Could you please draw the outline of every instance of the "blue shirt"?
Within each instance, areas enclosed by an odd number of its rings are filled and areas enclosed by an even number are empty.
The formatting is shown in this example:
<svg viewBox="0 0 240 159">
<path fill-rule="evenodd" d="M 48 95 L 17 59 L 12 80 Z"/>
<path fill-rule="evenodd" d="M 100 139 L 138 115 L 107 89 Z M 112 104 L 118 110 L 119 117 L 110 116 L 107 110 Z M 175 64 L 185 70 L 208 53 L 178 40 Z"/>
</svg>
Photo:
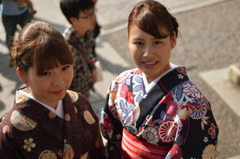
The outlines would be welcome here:
<svg viewBox="0 0 240 159">
<path fill-rule="evenodd" d="M 13 1 L 15 0 L 6 0 L 8 1 L 3 0 L 2 3 L 2 11 L 1 9 L 2 15 L 9 16 L 17 16 L 22 14 L 28 10 L 28 7 L 26 6 L 22 8 L 20 8 L 20 3 L 18 2 Z"/>
</svg>

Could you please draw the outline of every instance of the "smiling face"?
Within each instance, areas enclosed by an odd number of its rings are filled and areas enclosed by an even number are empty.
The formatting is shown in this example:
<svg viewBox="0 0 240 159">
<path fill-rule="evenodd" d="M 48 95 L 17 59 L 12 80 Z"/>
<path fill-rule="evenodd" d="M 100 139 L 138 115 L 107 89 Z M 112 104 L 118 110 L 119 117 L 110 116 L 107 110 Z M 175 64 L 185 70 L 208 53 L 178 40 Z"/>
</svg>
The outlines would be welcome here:
<svg viewBox="0 0 240 159">
<path fill-rule="evenodd" d="M 22 30 L 21 30 L 17 41 L 15 41 L 11 54 L 14 59 L 17 73 L 22 82 L 26 84 L 31 90 L 30 94 L 38 100 L 54 108 L 55 108 L 59 100 L 63 99 L 66 93 L 66 91 L 69 87 L 71 83 L 73 76 L 73 69 L 74 59 L 72 54 L 62 34 L 56 29 L 52 26 L 45 22 L 41 21 L 33 21 L 33 22 L 26 24 Z"/>
<path fill-rule="evenodd" d="M 37 73 L 33 68 L 29 68 L 28 73 L 23 73 L 21 70 L 17 69 L 18 76 L 19 76 L 22 81 L 28 85 L 31 91 L 30 94 L 31 95 L 38 100 L 45 104 L 54 108 L 56 108 L 58 101 L 64 98 L 65 94 L 71 83 L 73 76 L 73 69 L 72 65 L 68 64 L 64 64 L 66 65 L 59 65 L 59 67 L 47 70 L 44 71 L 41 75 L 37 75 Z"/>
<path fill-rule="evenodd" d="M 133 59 L 138 68 L 144 72 L 146 76 L 148 83 L 152 82 L 155 79 L 171 68 L 169 62 L 172 48 L 174 47 L 176 43 L 176 39 L 175 35 L 170 40 L 170 36 L 166 36 L 168 37 L 162 39 L 158 39 L 147 33 L 138 28 L 137 26 L 133 24 L 130 28 L 129 32 L 129 36 L 128 45 Z"/>
<path fill-rule="evenodd" d="M 165 6 L 160 3 L 156 1 L 146 0 L 148 1 L 142 1 L 136 4 L 129 15 L 128 20 L 128 43 L 131 53 L 136 65 L 145 73 L 148 83 L 152 82 L 154 80 L 165 72 L 171 68 L 169 62 L 172 48 L 174 48 L 176 44 L 176 39 L 178 35 L 178 23 L 175 17 L 170 14 Z"/>
</svg>

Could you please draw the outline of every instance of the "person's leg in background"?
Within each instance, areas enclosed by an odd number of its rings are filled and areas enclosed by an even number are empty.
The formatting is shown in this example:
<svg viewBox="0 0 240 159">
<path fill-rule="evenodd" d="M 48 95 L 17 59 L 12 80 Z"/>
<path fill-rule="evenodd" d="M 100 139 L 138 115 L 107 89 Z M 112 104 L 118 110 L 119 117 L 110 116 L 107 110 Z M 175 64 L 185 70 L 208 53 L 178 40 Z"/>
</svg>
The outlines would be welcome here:
<svg viewBox="0 0 240 159">
<path fill-rule="evenodd" d="M 25 12 L 19 16 L 19 20 L 18 23 L 21 27 L 22 28 L 23 28 L 25 24 L 31 22 L 31 21 L 33 17 L 33 15 L 31 15 L 29 11 L 27 11 Z"/>
<path fill-rule="evenodd" d="M 4 16 L 3 14 L 2 18 L 2 22 L 5 30 L 6 36 L 6 44 L 9 50 L 9 56 L 10 54 L 10 50 L 13 44 L 14 38 L 15 33 L 17 29 L 18 20 L 18 16 Z M 13 61 L 11 60 L 12 58 L 10 60 L 9 66 L 13 66 Z"/>
</svg>

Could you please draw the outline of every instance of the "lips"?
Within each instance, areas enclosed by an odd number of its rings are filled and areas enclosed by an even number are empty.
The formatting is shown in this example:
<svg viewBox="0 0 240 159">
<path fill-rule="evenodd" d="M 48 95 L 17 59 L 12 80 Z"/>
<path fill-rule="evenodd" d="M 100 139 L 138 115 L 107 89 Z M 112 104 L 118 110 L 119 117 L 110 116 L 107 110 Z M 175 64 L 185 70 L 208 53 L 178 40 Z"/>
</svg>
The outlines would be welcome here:
<svg viewBox="0 0 240 159">
<path fill-rule="evenodd" d="M 143 62 L 144 64 L 151 65 L 157 63 L 157 61 L 153 62 Z"/>
<path fill-rule="evenodd" d="M 159 62 L 157 61 L 149 62 L 151 61 L 145 61 L 143 62 L 142 62 L 144 66 L 150 68 L 148 67 L 153 67 Z"/>
<path fill-rule="evenodd" d="M 58 91 L 54 91 L 52 92 L 53 94 L 58 95 L 62 93 L 63 91 L 64 90 L 60 90 Z"/>
</svg>

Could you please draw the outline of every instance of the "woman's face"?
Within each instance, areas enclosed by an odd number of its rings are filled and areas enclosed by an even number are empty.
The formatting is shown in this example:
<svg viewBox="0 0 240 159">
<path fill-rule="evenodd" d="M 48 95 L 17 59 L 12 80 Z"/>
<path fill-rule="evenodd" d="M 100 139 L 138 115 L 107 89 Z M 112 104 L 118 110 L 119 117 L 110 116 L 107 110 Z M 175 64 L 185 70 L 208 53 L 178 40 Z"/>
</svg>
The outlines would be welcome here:
<svg viewBox="0 0 240 159">
<path fill-rule="evenodd" d="M 24 83 L 26 83 L 29 87 L 31 91 L 31 95 L 35 98 L 43 103 L 48 105 L 54 108 L 56 108 L 58 101 L 64 98 L 66 92 L 70 85 L 72 81 L 73 75 L 73 69 L 72 65 L 68 64 L 64 65 L 58 65 L 60 66 L 49 70 L 45 70 L 41 75 L 37 75 L 36 71 L 32 68 L 30 68 L 27 74 L 24 74 L 24 80 L 19 76 Z"/>
<path fill-rule="evenodd" d="M 128 43 L 129 48 L 134 61 L 138 68 L 144 72 L 149 83 L 151 82 L 158 77 L 171 68 L 169 62 L 172 48 L 176 45 L 176 39 L 175 35 L 171 40 L 169 35 L 167 38 L 162 39 L 158 39 L 147 33 L 139 29 L 136 25 L 132 25 L 132 27 L 130 27 Z"/>
</svg>

